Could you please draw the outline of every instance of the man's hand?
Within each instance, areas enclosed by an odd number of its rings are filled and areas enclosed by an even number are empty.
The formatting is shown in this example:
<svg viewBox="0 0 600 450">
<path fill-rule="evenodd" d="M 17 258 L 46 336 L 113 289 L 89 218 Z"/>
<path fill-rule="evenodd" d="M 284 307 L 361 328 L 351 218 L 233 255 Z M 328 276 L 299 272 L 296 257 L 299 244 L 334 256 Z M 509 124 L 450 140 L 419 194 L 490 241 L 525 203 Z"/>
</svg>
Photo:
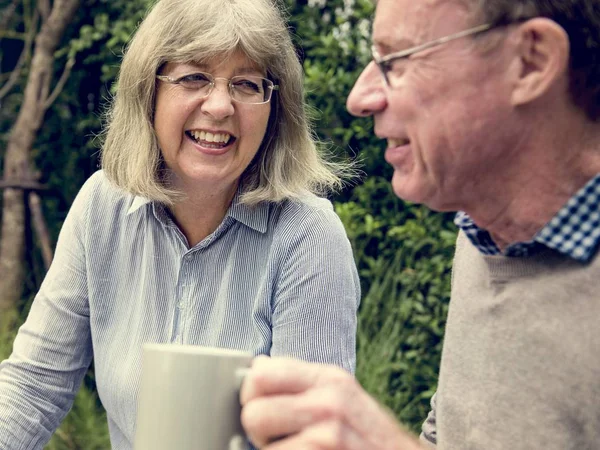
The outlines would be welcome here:
<svg viewBox="0 0 600 450">
<path fill-rule="evenodd" d="M 414 437 L 402 429 L 390 414 L 364 391 L 353 377 L 338 367 L 313 364 L 285 358 L 270 358 L 262 356 L 255 359 L 241 389 L 242 423 L 251 441 L 259 448 L 271 450 L 315 449 L 366 450 L 416 450 L 421 448 Z"/>
</svg>

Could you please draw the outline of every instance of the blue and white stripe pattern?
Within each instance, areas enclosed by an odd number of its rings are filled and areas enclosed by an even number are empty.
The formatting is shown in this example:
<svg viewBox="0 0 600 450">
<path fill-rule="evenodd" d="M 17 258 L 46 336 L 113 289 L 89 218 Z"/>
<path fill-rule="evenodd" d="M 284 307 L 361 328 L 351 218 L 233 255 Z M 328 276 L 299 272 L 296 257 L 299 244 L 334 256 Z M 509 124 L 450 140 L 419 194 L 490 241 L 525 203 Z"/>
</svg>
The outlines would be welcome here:
<svg viewBox="0 0 600 450">
<path fill-rule="evenodd" d="M 583 262 L 588 262 L 596 254 L 600 240 L 600 174 L 593 178 L 571 198 L 545 226 L 537 233 L 531 241 L 512 244 L 502 253 L 496 245 L 487 231 L 478 227 L 466 213 L 460 211 L 455 218 L 455 224 L 461 228 L 469 239 L 483 254 L 512 256 L 517 257 L 531 255 L 545 248 L 553 249 L 573 259 Z"/>
<path fill-rule="evenodd" d="M 286 355 L 310 361 L 335 364 L 353 372 L 355 364 L 356 313 L 360 297 L 359 281 L 351 250 L 344 228 L 329 202 L 310 195 L 303 201 L 260 205 L 253 209 L 238 203 L 236 198 L 222 223 L 214 233 L 191 249 L 163 206 L 128 195 L 110 185 L 102 172 L 95 173 L 82 188 L 63 226 L 52 265 L 35 300 L 29 316 L 15 340 L 13 355 L 0 365 L 0 449 L 41 449 L 66 413 L 93 357 L 98 393 L 107 412 L 113 450 L 131 449 L 134 433 L 143 342 L 176 343 L 243 349 L 254 354 Z"/>
</svg>

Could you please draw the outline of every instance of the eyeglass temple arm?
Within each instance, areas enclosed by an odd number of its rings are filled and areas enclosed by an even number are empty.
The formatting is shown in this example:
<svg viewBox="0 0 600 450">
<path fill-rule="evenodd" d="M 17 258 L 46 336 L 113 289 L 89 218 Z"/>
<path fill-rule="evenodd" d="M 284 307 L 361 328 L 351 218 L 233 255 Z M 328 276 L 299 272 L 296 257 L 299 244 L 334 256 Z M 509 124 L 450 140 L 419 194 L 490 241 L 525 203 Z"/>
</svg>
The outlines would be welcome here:
<svg viewBox="0 0 600 450">
<path fill-rule="evenodd" d="M 493 27 L 493 24 L 488 23 L 447 36 L 435 40 L 406 50 L 384 56 L 378 62 L 380 64 L 419 52 L 432 47 L 440 45 L 453 40 L 485 31 Z"/>
</svg>

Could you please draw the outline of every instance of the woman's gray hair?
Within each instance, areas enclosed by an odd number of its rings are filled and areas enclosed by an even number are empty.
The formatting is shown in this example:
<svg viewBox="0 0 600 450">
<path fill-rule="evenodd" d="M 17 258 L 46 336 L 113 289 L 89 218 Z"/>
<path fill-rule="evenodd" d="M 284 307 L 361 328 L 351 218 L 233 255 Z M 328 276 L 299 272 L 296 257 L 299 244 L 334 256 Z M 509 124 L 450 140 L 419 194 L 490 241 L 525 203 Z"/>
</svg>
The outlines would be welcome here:
<svg viewBox="0 0 600 450">
<path fill-rule="evenodd" d="M 259 151 L 242 176 L 242 202 L 251 205 L 264 201 L 278 201 L 297 198 L 309 192 L 319 194 L 342 185 L 342 175 L 351 172 L 346 164 L 327 162 L 318 149 L 309 122 L 304 101 L 303 73 L 279 5 L 270 0 L 160 0 L 154 5 L 130 42 L 124 56 L 119 75 L 117 92 L 107 116 L 101 164 L 108 178 L 127 192 L 171 205 L 183 197 L 182 193 L 171 189 L 166 182 L 166 170 L 154 131 L 153 118 L 157 83 L 155 77 L 161 67 L 168 62 L 204 62 L 216 57 L 225 59 L 238 49 L 267 72 L 267 77 L 280 86 L 273 94 L 268 127 Z"/>
</svg>

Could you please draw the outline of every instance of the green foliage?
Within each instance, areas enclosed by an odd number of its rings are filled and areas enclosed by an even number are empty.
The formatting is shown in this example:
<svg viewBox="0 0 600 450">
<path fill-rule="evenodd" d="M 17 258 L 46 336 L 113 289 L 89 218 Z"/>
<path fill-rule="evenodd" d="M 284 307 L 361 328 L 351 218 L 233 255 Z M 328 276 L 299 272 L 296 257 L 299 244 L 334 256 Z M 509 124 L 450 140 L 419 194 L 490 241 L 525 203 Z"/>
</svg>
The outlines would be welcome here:
<svg viewBox="0 0 600 450">
<path fill-rule="evenodd" d="M 46 447 L 45 450 L 105 450 L 110 448 L 110 443 L 106 420 L 106 415 L 99 404 L 97 396 L 92 386 L 93 375 L 89 374 L 86 381 L 78 392 L 76 396 L 71 410 Z M 17 331 L 27 311 L 8 310 L 4 312 L 0 318 L 0 361 L 6 359 L 12 351 L 12 344 Z"/>
<path fill-rule="evenodd" d="M 384 144 L 373 135 L 372 118 L 354 118 L 346 111 L 345 100 L 360 72 L 370 59 L 369 49 L 370 19 L 374 5 L 368 0 L 342 0 L 322 1 L 314 0 L 307 3 L 287 1 L 291 14 L 290 20 L 303 55 L 309 104 L 316 110 L 316 130 L 320 138 L 337 152 L 360 160 L 367 175 L 363 183 L 339 195 L 335 200 L 336 211 L 343 221 L 354 251 L 363 290 L 357 341 L 357 378 L 367 390 L 392 410 L 399 419 L 417 432 L 428 411 L 430 398 L 436 388 L 443 333 L 449 300 L 450 268 L 456 233 L 451 221 L 451 216 L 433 213 L 424 207 L 404 203 L 393 194 L 389 181 L 392 171 L 383 159 Z"/>
<path fill-rule="evenodd" d="M 148 6 L 149 0 L 84 0 L 56 53 L 54 83 L 60 76 L 67 60 L 71 58 L 75 61 L 70 77 L 62 92 L 46 114 L 44 124 L 37 137 L 32 153 L 36 167 L 42 174 L 41 182 L 49 188 L 43 195 L 44 211 L 54 242 L 71 203 L 82 184 L 97 168 L 98 141 L 94 138 L 101 130 L 101 118 L 104 105 L 110 98 L 111 87 L 116 74 L 123 48 Z M 92 372 L 86 377 L 71 410 L 47 446 L 48 450 L 95 449 L 110 449 L 106 418 L 95 391 Z M 8 96 L 3 99 L 0 109 L 0 171 L 10 130 L 22 102 L 27 73 L 27 64 Z M 3 312 L 0 321 L 0 361 L 9 356 L 17 328 L 28 309 L 29 301 L 24 301 L 21 311 Z M 0 38 L 0 87 L 4 84 L 16 60 L 11 61 L 10 56 L 19 54 L 22 44 L 18 39 Z M 39 255 L 35 253 L 28 261 L 28 294 L 36 291 L 41 281 L 42 265 Z M 30 21 L 31 9 L 18 10 L 8 27 L 21 29 L 23 21 Z"/>
<path fill-rule="evenodd" d="M 98 401 L 97 396 L 94 390 L 85 385 L 77 392 L 72 409 L 45 448 L 47 450 L 105 450 L 110 448 L 110 442 L 106 420 L 106 414 L 98 405 Z"/>
<path fill-rule="evenodd" d="M 394 412 L 399 419 L 414 430 L 418 430 L 429 409 L 429 401 L 436 387 L 443 333 L 449 298 L 449 278 L 451 261 L 456 235 L 448 216 L 434 213 L 422 206 L 406 204 L 392 195 L 389 181 L 373 176 L 362 185 L 356 187 L 350 200 L 336 205 L 336 210 L 344 223 L 353 246 L 364 293 L 360 310 L 357 343 L 357 378 L 366 389 Z"/>
<path fill-rule="evenodd" d="M 357 376 L 363 386 L 415 431 L 427 414 L 429 399 L 436 387 L 442 338 L 449 298 L 449 273 L 455 235 L 449 216 L 432 213 L 423 207 L 404 203 L 393 194 L 389 182 L 392 171 L 383 159 L 384 144 L 374 136 L 372 118 L 353 118 L 345 109 L 345 100 L 360 72 L 370 59 L 369 49 L 370 21 L 374 6 L 370 0 L 279 0 L 288 8 L 290 26 L 304 67 L 307 98 L 315 119 L 315 131 L 325 147 L 337 155 L 358 159 L 367 175 L 362 183 L 337 195 L 333 200 L 352 244 L 364 292 L 359 316 Z M 152 0 L 84 0 L 57 53 L 55 80 L 59 77 L 66 60 L 73 57 L 75 62 L 68 83 L 47 114 L 33 151 L 36 166 L 43 174 L 42 180 L 50 189 L 43 197 L 45 214 L 55 240 L 70 205 L 81 185 L 98 167 L 98 136 L 102 127 L 102 114 L 111 98 L 123 49 Z M 105 419 L 93 389 L 93 378 L 88 375 L 71 411 L 49 445 L 48 449 L 109 448 Z M 0 107 L 0 167 L 8 133 L 21 103 L 26 70 Z M 19 314 L 0 319 L 0 360 L 9 354 Z M 35 292 L 41 277 L 39 256 L 30 257 L 30 291 Z M 18 40 L 5 38 L 0 41 L 0 58 L 18 49 Z M 3 72 L 11 70 L 5 57 L 0 65 Z M 0 86 L 6 78 L 0 73 Z"/>
<path fill-rule="evenodd" d="M 12 344 L 17 331 L 18 325 L 20 323 L 18 311 L 9 310 L 8 311 L 4 311 L 0 317 L 0 361 L 6 359 L 10 354 L 12 350 Z"/>
<path fill-rule="evenodd" d="M 372 120 L 368 118 L 353 118 L 345 108 L 345 100 L 360 72 L 370 59 L 370 22 L 374 7 L 370 0 L 339 0 L 303 3 L 291 0 L 286 0 L 290 14 L 290 22 L 303 64 L 306 76 L 305 81 L 308 102 L 314 112 L 317 133 L 324 142 L 329 144 L 340 153 L 358 157 L 369 175 L 384 175 L 389 172 L 381 157 L 381 143 L 377 141 L 372 132 Z"/>
</svg>

